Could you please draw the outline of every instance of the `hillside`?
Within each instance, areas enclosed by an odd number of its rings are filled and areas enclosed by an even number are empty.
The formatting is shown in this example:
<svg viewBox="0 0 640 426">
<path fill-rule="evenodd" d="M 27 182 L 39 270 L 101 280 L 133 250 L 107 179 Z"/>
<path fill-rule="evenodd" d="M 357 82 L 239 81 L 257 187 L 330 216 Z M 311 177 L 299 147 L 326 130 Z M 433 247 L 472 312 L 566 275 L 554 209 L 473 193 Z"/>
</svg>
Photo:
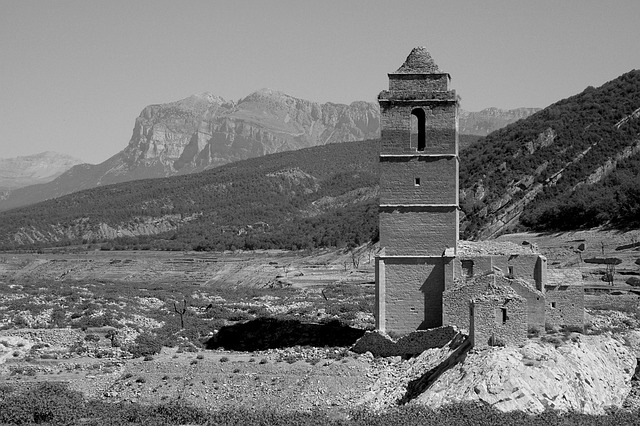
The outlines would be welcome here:
<svg viewBox="0 0 640 426">
<path fill-rule="evenodd" d="M 192 249 L 202 250 L 244 248 L 285 248 L 289 249 L 331 246 L 358 245 L 375 238 L 377 234 L 378 174 L 378 141 L 370 140 L 321 146 L 259 157 L 229 164 L 199 173 L 167 178 L 141 180 L 85 190 L 49 201 L 0 213 L 0 247 L 9 248 L 50 246 L 111 241 L 110 247 Z M 462 135 L 460 145 L 471 146 L 478 137 Z"/>
<path fill-rule="evenodd" d="M 200 173 L 169 178 L 141 180 L 82 191 L 32 206 L 0 213 L 0 238 L 4 247 L 39 245 L 49 245 L 116 240 L 116 245 L 131 245 L 137 247 L 214 249 L 237 248 L 301 248 L 319 245 L 343 245 L 349 242 L 359 243 L 373 239 L 377 226 L 377 140 L 329 145 L 271 155 L 234 163 Z"/>
<path fill-rule="evenodd" d="M 526 118 L 488 135 L 481 143 L 475 144 L 461 154 L 460 199 L 463 215 L 461 227 L 464 237 L 487 238 L 515 229 L 524 224 L 540 230 L 569 229 L 607 223 L 619 226 L 637 225 L 640 217 L 640 207 L 638 172 L 640 144 L 640 71 L 634 70 L 597 88 L 589 87 L 579 94 L 560 101 Z"/>
</svg>

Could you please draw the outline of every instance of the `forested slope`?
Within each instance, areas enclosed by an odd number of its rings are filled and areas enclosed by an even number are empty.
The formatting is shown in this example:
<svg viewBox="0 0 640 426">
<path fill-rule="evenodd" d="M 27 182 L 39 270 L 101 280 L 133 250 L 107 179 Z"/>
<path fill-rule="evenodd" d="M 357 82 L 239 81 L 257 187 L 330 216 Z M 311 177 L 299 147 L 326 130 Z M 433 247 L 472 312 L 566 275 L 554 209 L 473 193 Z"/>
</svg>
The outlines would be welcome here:
<svg viewBox="0 0 640 426">
<path fill-rule="evenodd" d="M 541 229 L 569 229 L 608 222 L 619 224 L 637 223 L 640 214 L 637 209 L 637 165 L 640 148 L 640 71 L 634 70 L 597 88 L 589 87 L 579 94 L 560 101 L 527 118 L 488 135 L 481 143 L 475 144 L 461 154 L 461 205 L 465 215 L 462 226 L 466 237 L 489 237 L 518 227 L 522 224 Z M 626 160 L 624 167 L 609 175 L 621 163 Z M 608 207 L 600 214 L 603 203 Z"/>
<path fill-rule="evenodd" d="M 377 167 L 378 145 L 377 140 L 330 145 L 266 156 L 230 164 L 205 172 L 171 178 L 142 180 L 87 190 L 27 207 L 0 213 L 0 237 L 4 248 L 31 247 L 112 241 L 112 245 L 124 248 L 220 249 L 231 248 L 299 248 L 326 245 L 336 246 L 372 240 L 377 232 Z"/>
</svg>

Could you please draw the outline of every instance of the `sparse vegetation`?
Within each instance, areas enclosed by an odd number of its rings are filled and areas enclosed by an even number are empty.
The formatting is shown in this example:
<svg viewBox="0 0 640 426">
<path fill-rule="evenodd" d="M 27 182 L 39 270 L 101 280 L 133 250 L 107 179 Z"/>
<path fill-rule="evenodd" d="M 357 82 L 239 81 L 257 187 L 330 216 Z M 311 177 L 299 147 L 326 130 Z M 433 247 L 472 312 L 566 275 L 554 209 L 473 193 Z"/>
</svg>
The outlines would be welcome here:
<svg viewBox="0 0 640 426">
<path fill-rule="evenodd" d="M 319 409 L 303 412 L 275 408 L 267 409 L 245 408 L 227 409 L 211 411 L 195 407 L 180 401 L 169 401 L 154 405 L 146 406 L 131 402 L 114 404 L 97 400 L 85 400 L 79 392 L 71 391 L 64 385 L 53 383 L 44 383 L 31 390 L 19 391 L 14 387 L 4 386 L 0 388 L 0 423 L 5 424 L 87 424 L 165 424 L 169 425 L 188 424 L 202 425 L 207 424 L 228 424 L 284 426 L 306 424 L 333 426 L 372 426 L 398 424 L 413 426 L 456 424 L 527 425 L 531 424 L 580 425 L 610 425 L 635 424 L 640 412 L 612 409 L 604 416 L 548 411 L 539 415 L 529 415 L 516 411 L 504 413 L 482 404 L 472 403 L 450 405 L 434 410 L 416 405 L 407 405 L 380 412 L 353 409 L 347 417 L 337 417 L 331 411 Z M 141 376 L 135 381 L 144 380 Z"/>
</svg>

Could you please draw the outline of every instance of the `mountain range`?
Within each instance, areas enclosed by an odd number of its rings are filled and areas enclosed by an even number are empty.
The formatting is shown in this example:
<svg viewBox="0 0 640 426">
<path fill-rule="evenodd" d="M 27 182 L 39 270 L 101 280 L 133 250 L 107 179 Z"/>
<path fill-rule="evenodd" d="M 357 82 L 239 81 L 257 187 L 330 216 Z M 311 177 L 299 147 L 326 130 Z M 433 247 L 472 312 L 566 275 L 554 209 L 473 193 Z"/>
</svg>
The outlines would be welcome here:
<svg viewBox="0 0 640 426">
<path fill-rule="evenodd" d="M 0 213 L 0 248 L 11 249 L 76 244 L 100 244 L 102 248 L 219 250 L 228 249 L 287 248 L 291 249 L 357 245 L 377 239 L 379 140 L 325 145 L 263 156 L 227 164 L 203 172 L 158 179 L 147 179 L 90 189 L 30 206 Z M 640 226 L 640 71 L 632 71 L 597 88 L 589 87 L 579 94 L 563 100 L 501 129 L 474 143 L 475 136 L 461 135 L 460 170 L 461 229 L 465 237 L 482 238 L 525 226 L 540 230 L 573 229 L 607 223 L 617 227 Z"/>
<path fill-rule="evenodd" d="M 0 213 L 0 247 L 12 249 L 75 244 L 96 244 L 104 248 L 202 250 L 280 248 L 290 249 L 357 245 L 377 240 L 379 139 L 334 143 L 266 155 L 233 162 L 199 172 L 163 178 L 143 179 L 85 190 L 37 204 Z M 524 227 L 545 231 L 573 229 L 602 224 L 622 227 L 640 225 L 640 71 L 633 70 L 597 88 L 589 87 L 579 94 L 562 100 L 491 133 L 477 142 L 477 136 L 461 135 L 460 176 L 461 231 L 466 238 L 486 238 Z"/>
<path fill-rule="evenodd" d="M 379 122 L 380 115 L 377 103 L 354 102 L 349 105 L 330 103 L 321 104 L 296 98 L 277 91 L 262 89 L 236 102 L 226 100 L 210 93 L 202 93 L 171 103 L 146 106 L 136 119 L 130 141 L 122 151 L 98 165 L 82 164 L 76 165 L 49 182 L 8 190 L 0 195 L 0 211 L 27 205 L 90 188 L 140 179 L 165 177 L 198 172 L 232 162 L 279 152 L 321 145 L 378 138 L 380 133 Z M 460 112 L 461 134 L 481 135 L 524 117 L 537 110 L 530 108 L 504 111 L 496 108 L 491 108 L 478 112 Z M 462 143 L 470 144 L 475 139 L 467 138 Z"/>
<path fill-rule="evenodd" d="M 48 182 L 56 178 L 75 165 L 82 163 L 82 161 L 71 156 L 50 151 L 37 154 L 12 158 L 0 159 L 0 191 L 7 191 L 31 185 Z"/>
</svg>

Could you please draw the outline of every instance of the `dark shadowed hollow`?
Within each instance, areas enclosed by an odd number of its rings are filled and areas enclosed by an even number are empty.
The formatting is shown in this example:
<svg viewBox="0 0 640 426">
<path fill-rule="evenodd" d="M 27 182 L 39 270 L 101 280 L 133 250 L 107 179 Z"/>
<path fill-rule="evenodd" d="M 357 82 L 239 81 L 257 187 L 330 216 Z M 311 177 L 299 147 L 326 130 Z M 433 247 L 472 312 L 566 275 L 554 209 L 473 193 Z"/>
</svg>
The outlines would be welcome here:
<svg viewBox="0 0 640 426">
<path fill-rule="evenodd" d="M 352 346 L 366 331 L 344 325 L 337 320 L 323 324 L 303 323 L 297 320 L 270 318 L 261 318 L 250 321 L 222 327 L 217 334 L 206 343 L 206 349 L 214 349 L 223 348 L 228 350 L 251 351 L 282 348 L 298 346 L 329 347 L 341 346 L 339 347 Z"/>
</svg>

